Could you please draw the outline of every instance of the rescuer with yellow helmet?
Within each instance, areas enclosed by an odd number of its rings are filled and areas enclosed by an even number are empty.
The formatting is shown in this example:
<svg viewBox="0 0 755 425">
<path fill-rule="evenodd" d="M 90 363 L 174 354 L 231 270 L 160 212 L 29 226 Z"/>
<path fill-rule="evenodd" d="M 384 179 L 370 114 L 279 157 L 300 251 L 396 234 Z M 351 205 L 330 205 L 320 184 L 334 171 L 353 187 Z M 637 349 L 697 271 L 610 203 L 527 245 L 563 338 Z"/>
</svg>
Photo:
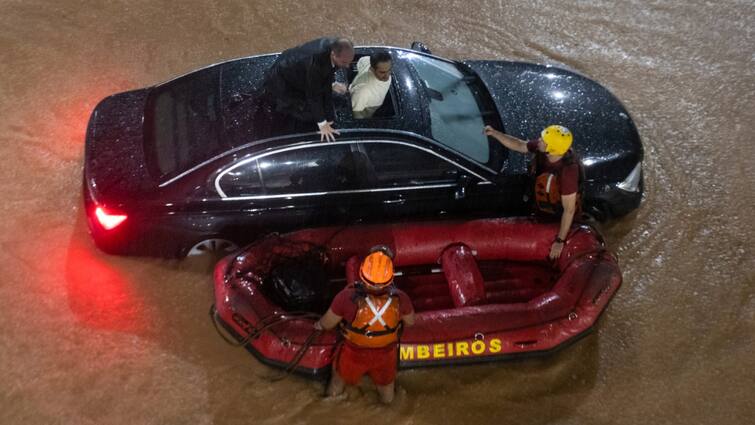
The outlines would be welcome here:
<svg viewBox="0 0 755 425">
<path fill-rule="evenodd" d="M 582 171 L 578 160 L 571 149 L 573 136 L 569 129 L 560 125 L 550 125 L 542 130 L 539 138 L 527 141 L 505 134 L 489 126 L 484 127 L 484 133 L 488 136 L 494 138 L 507 148 L 517 152 L 534 154 L 531 173 L 534 178 L 534 188 L 533 199 L 536 213 L 541 216 L 551 217 L 560 220 L 560 226 L 559 231 L 551 246 L 549 257 L 554 260 L 560 256 L 575 216 L 581 209 L 581 199 L 580 188 Z"/>
<path fill-rule="evenodd" d="M 414 322 L 414 311 L 408 295 L 394 286 L 393 254 L 387 246 L 380 245 L 372 248 L 359 267 L 359 280 L 347 286 L 336 295 L 328 310 L 315 325 L 316 330 L 330 330 L 338 325 L 344 340 L 334 357 L 332 377 L 327 390 L 329 397 L 342 393 L 345 385 L 357 385 L 363 375 L 367 374 L 376 385 L 382 403 L 390 403 L 394 397 L 398 355 L 397 350 L 399 329 L 403 326 L 411 326 Z"/>
</svg>

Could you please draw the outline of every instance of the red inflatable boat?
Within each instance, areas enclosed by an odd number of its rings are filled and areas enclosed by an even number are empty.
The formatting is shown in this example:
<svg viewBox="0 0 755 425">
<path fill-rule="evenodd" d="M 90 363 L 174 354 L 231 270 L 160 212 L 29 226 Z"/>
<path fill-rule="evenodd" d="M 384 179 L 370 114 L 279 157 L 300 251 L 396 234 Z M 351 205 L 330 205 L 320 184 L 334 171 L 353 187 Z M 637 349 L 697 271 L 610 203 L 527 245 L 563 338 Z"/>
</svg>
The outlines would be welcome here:
<svg viewBox="0 0 755 425">
<path fill-rule="evenodd" d="M 338 337 L 336 331 L 314 334 L 312 325 L 338 290 L 357 279 L 357 269 L 363 255 L 374 245 L 387 244 L 395 253 L 396 285 L 410 296 L 417 313 L 415 325 L 404 330 L 400 340 L 400 368 L 466 363 L 505 359 L 523 355 L 547 353 L 574 341 L 589 332 L 621 284 L 621 276 L 615 257 L 606 251 L 598 232 L 587 226 L 574 226 L 570 233 L 560 259 L 554 263 L 546 259 L 559 224 L 544 224 L 528 219 L 488 219 L 462 222 L 409 223 L 308 229 L 279 236 L 264 237 L 242 251 L 220 261 L 215 270 L 215 319 L 262 362 L 314 376 L 327 373 Z M 308 287 L 287 287 L 287 281 L 308 279 Z"/>
</svg>

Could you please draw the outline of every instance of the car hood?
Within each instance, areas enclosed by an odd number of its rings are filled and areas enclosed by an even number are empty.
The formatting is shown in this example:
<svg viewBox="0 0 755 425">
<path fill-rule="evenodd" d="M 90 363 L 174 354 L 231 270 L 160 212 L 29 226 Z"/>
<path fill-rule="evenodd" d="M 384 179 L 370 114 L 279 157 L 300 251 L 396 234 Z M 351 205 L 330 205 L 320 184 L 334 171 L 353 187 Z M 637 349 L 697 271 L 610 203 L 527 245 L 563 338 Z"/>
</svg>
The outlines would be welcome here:
<svg viewBox="0 0 755 425">
<path fill-rule="evenodd" d="M 517 62 L 491 61 L 464 61 L 474 71 L 488 88 L 499 112 L 506 133 L 526 140 L 538 137 L 542 129 L 551 124 L 560 124 L 570 129 L 574 135 L 574 149 L 586 165 L 586 174 L 588 179 L 597 177 L 615 179 L 623 179 L 642 158 L 643 152 L 639 136 L 633 121 L 625 108 L 606 88 L 583 76 L 569 71 L 549 66 Z"/>
<path fill-rule="evenodd" d="M 84 176 L 86 189 L 97 203 L 117 206 L 153 188 L 155 184 L 147 172 L 143 143 L 143 121 L 145 104 L 149 88 L 116 94 L 103 99 L 96 107 L 91 115 L 86 135 Z"/>
</svg>

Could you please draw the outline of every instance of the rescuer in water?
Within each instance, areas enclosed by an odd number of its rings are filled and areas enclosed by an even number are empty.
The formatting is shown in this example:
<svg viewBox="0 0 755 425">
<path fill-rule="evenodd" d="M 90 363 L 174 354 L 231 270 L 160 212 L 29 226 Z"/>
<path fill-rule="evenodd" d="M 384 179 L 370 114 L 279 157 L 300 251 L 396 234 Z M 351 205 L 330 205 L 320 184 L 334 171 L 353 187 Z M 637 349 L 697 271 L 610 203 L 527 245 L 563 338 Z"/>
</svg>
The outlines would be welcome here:
<svg viewBox="0 0 755 425">
<path fill-rule="evenodd" d="M 391 252 L 387 247 L 379 246 L 372 248 L 359 267 L 359 281 L 349 285 L 336 295 L 329 309 L 314 326 L 318 330 L 329 330 L 338 326 L 345 339 L 334 356 L 332 377 L 327 389 L 327 396 L 335 396 L 342 393 L 345 385 L 357 385 L 363 375 L 367 374 L 375 384 L 381 401 L 386 404 L 391 403 L 394 397 L 398 355 L 397 350 L 399 329 L 403 326 L 411 326 L 414 322 L 414 310 L 408 295 L 393 285 L 394 272 Z"/>
<path fill-rule="evenodd" d="M 533 197 L 536 214 L 554 218 L 560 220 L 560 227 L 557 235 L 551 246 L 549 258 L 553 260 L 558 259 L 564 246 L 575 215 L 581 212 L 581 196 L 580 192 L 581 170 L 579 161 L 571 148 L 573 137 L 572 133 L 565 127 L 558 125 L 551 125 L 542 130 L 540 138 L 527 141 L 519 139 L 496 130 L 490 126 L 484 127 L 484 134 L 494 138 L 507 148 L 522 153 L 534 153 L 535 157 L 532 163 L 533 167 L 531 173 L 534 178 L 534 192 Z"/>
</svg>

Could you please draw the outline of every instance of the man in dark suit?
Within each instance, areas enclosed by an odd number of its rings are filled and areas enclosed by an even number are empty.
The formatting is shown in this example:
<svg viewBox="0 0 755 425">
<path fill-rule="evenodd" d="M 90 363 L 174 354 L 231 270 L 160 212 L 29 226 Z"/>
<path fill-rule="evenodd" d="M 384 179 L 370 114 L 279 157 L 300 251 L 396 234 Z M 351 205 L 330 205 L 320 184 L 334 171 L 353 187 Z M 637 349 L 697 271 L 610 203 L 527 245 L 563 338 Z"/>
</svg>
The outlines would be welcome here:
<svg viewBox="0 0 755 425">
<path fill-rule="evenodd" d="M 334 141 L 338 131 L 332 127 L 334 120 L 332 92 L 346 93 L 345 85 L 334 82 L 335 71 L 339 68 L 347 68 L 354 59 L 354 49 L 351 41 L 344 38 L 319 38 L 282 52 L 268 71 L 264 87 L 266 93 L 272 104 L 274 111 L 294 119 L 297 129 L 318 125 L 321 140 Z"/>
</svg>

